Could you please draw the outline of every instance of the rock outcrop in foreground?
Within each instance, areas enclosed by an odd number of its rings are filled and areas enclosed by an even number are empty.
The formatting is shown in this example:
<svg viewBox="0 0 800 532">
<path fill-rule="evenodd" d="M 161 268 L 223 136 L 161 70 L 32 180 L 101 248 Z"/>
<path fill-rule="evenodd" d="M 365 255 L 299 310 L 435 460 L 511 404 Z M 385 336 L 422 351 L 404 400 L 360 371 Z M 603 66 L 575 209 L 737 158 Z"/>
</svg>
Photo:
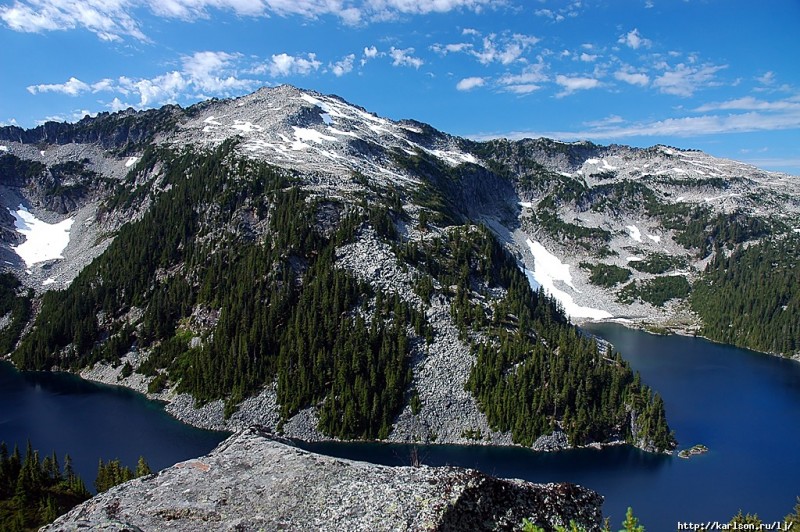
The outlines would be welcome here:
<svg viewBox="0 0 800 532">
<path fill-rule="evenodd" d="M 533 484 L 525 481 L 497 479 L 474 470 L 451 467 L 390 467 L 328 457 L 301 450 L 275 438 L 260 428 L 252 427 L 229 437 L 207 456 L 177 464 L 158 473 L 120 485 L 85 502 L 43 530 L 50 531 L 83 530 L 307 530 L 363 531 L 392 530 L 519 530 L 525 517 L 547 529 L 573 520 L 591 530 L 600 529 L 602 497 L 591 490 L 569 484 Z"/>
</svg>

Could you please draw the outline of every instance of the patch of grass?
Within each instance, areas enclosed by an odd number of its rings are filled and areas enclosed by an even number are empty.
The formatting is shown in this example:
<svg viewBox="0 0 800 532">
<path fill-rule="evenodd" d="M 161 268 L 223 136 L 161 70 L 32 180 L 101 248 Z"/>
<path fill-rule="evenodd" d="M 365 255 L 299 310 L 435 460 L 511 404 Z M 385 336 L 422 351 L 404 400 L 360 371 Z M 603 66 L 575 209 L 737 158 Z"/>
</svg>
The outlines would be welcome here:
<svg viewBox="0 0 800 532">
<path fill-rule="evenodd" d="M 624 287 L 618 294 L 618 300 L 623 303 L 630 304 L 637 300 L 645 301 L 655 306 L 662 306 L 668 301 L 672 299 L 679 299 L 687 297 L 691 291 L 691 287 L 685 276 L 663 276 L 640 282 L 634 281 Z"/>
<path fill-rule="evenodd" d="M 674 257 L 664 253 L 652 253 L 644 261 L 631 261 L 631 267 L 642 272 L 654 274 L 662 274 L 675 269 L 686 267 L 688 262 L 682 257 Z"/>
<path fill-rule="evenodd" d="M 604 287 L 612 287 L 625 282 L 630 278 L 632 272 L 626 268 L 602 263 L 593 264 L 586 262 L 581 262 L 579 267 L 591 272 L 589 280 L 593 284 Z"/>
</svg>

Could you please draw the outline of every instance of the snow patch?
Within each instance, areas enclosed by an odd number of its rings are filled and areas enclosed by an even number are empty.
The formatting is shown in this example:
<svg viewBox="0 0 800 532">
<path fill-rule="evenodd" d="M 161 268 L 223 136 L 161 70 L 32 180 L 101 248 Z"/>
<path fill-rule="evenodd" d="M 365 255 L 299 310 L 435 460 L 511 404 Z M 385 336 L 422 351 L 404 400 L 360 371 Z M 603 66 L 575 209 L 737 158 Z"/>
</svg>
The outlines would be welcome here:
<svg viewBox="0 0 800 532">
<path fill-rule="evenodd" d="M 629 256 L 624 259 L 628 262 L 632 262 L 643 261 L 644 259 L 640 257 L 634 256 Z"/>
<path fill-rule="evenodd" d="M 9 150 L 9 148 L 8 147 L 4 145 L 0 145 L 0 151 L 4 152 L 8 152 Z"/>
<path fill-rule="evenodd" d="M 599 309 L 581 306 L 575 303 L 572 295 L 555 287 L 555 281 L 560 281 L 564 283 L 574 291 L 580 293 L 572 283 L 571 275 L 569 271 L 570 265 L 561 263 L 560 259 L 551 253 L 538 242 L 527 239 L 526 242 L 529 247 L 534 258 L 534 271 L 523 270 L 532 288 L 537 291 L 540 286 L 550 295 L 560 302 L 568 316 L 574 318 L 583 318 L 600 319 L 613 317 L 610 313 Z"/>
<path fill-rule="evenodd" d="M 538 291 L 541 285 L 537 281 L 533 271 L 526 269 L 528 268 L 523 268 L 523 272 L 528 280 L 529 284 L 534 291 Z"/>
<path fill-rule="evenodd" d="M 320 143 L 324 140 L 331 141 L 338 141 L 336 137 L 325 135 L 315 130 L 306 128 L 301 128 L 296 126 L 292 126 L 294 130 L 294 136 L 297 141 L 311 141 L 316 143 Z"/>
<path fill-rule="evenodd" d="M 613 166 L 612 166 L 608 163 L 606 159 L 602 159 L 602 161 L 603 169 L 613 171 L 617 170 L 617 167 Z"/>
<path fill-rule="evenodd" d="M 50 224 L 38 219 L 20 204 L 17 211 L 8 210 L 15 219 L 16 231 L 26 237 L 25 242 L 12 248 L 29 267 L 37 263 L 49 260 L 64 258 L 61 254 L 69 242 L 69 233 L 75 218 L 69 218 L 55 224 Z"/>
<path fill-rule="evenodd" d="M 533 206 L 532 202 L 518 202 L 520 206 L 521 206 L 525 208 L 533 208 Z"/>
<path fill-rule="evenodd" d="M 318 105 L 322 102 L 321 101 L 307 94 L 302 94 L 300 98 L 305 101 L 313 105 Z"/>
<path fill-rule="evenodd" d="M 597 159 L 591 158 L 585 161 L 586 164 L 599 164 L 601 160 Z"/>
<path fill-rule="evenodd" d="M 319 114 L 326 125 L 330 125 L 333 124 L 333 120 L 330 114 L 326 113 Z"/>
<path fill-rule="evenodd" d="M 126 168 L 128 168 L 134 165 L 139 159 L 139 157 L 134 157 L 129 157 L 126 162 L 125 165 Z"/>
<path fill-rule="evenodd" d="M 626 226 L 626 230 L 627 228 L 631 237 L 631 238 L 638 242 L 642 242 L 641 233 L 639 229 L 634 225 L 633 225 Z"/>
<path fill-rule="evenodd" d="M 423 134 L 423 132 L 421 129 L 414 127 L 402 124 L 400 124 L 400 127 L 408 131 L 418 134 Z"/>
<path fill-rule="evenodd" d="M 657 235 L 654 235 L 646 234 L 647 237 L 653 241 L 657 243 L 660 243 L 661 239 L 661 236 Z"/>
<path fill-rule="evenodd" d="M 213 115 L 208 117 L 207 117 L 203 122 L 207 124 L 216 125 L 223 125 L 218 121 L 217 121 Z"/>
<path fill-rule="evenodd" d="M 340 130 L 329 126 L 328 131 L 338 135 L 349 136 L 356 138 L 359 138 L 357 134 L 356 133 Z"/>
<path fill-rule="evenodd" d="M 454 166 L 464 163 L 470 163 L 477 164 L 477 160 L 473 155 L 464 153 L 440 150 L 430 150 L 423 148 L 429 153 L 441 159 Z"/>
<path fill-rule="evenodd" d="M 42 282 L 43 287 L 44 286 L 47 286 L 56 282 L 54 278 L 48 278 Z"/>
<path fill-rule="evenodd" d="M 330 117 L 345 118 L 348 116 L 342 112 L 337 106 L 306 94 L 301 95 L 301 99 L 306 102 L 319 107 L 323 110 L 323 113 L 328 114 Z M 325 120 L 324 115 L 322 120 Z"/>
<path fill-rule="evenodd" d="M 247 133 L 255 131 L 262 131 L 263 127 L 254 124 L 248 121 L 235 120 L 233 125 L 230 126 L 231 129 L 242 132 Z"/>
</svg>

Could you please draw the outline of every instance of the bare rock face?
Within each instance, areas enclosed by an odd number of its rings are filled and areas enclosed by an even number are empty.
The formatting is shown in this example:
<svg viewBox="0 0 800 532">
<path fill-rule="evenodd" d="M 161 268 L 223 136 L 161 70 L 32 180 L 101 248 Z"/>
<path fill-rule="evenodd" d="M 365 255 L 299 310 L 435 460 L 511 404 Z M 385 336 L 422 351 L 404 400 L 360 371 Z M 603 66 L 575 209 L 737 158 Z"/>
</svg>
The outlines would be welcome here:
<svg viewBox="0 0 800 532">
<path fill-rule="evenodd" d="M 298 449 L 255 426 L 231 436 L 207 456 L 177 464 L 158 473 L 120 485 L 85 502 L 42 530 L 49 531 L 94 530 L 167 530 L 184 531 L 211 530 L 329 530 L 333 531 L 422 530 L 519 530 L 525 518 L 547 529 L 573 521 L 589 530 L 600 530 L 602 497 L 587 489 L 569 484 L 538 485 L 519 480 L 497 479 L 474 470 L 451 467 L 389 467 L 323 456 Z"/>
</svg>

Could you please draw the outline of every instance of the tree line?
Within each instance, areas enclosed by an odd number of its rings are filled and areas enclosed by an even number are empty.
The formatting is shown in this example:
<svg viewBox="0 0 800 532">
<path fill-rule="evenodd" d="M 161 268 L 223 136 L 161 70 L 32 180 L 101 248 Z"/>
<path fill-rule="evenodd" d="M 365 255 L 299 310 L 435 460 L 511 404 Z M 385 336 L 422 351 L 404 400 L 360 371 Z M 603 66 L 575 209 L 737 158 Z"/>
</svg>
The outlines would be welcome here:
<svg viewBox="0 0 800 532">
<path fill-rule="evenodd" d="M 4 441 L 0 443 L 0 529 L 9 532 L 19 532 L 33 530 L 51 522 L 91 496 L 82 479 L 75 473 L 70 455 L 66 454 L 61 465 L 55 452 L 43 457 L 28 441 L 24 458 L 16 445 L 10 453 Z M 121 464 L 118 459 L 107 461 L 100 460 L 95 486 L 98 493 L 128 480 L 150 474 L 149 466 L 144 458 L 140 457 L 135 471 Z"/>
</svg>

